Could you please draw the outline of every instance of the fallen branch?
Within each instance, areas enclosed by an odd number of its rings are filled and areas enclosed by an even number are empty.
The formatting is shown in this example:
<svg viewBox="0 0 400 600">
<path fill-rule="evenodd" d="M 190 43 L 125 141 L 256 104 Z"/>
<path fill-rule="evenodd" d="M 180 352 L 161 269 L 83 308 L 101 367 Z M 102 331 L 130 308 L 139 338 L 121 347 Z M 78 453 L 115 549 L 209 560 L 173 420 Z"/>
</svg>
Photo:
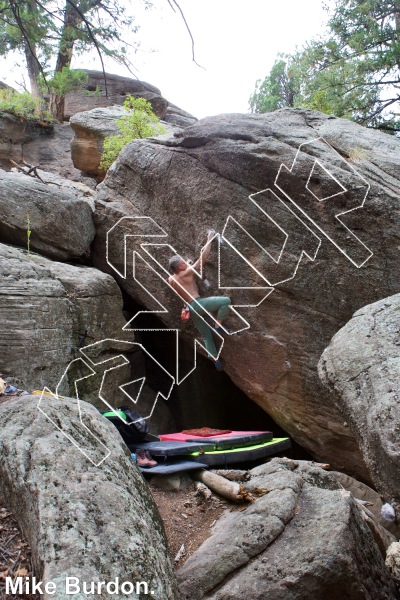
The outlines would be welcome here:
<svg viewBox="0 0 400 600">
<path fill-rule="evenodd" d="M 43 181 L 43 180 L 37 172 L 38 166 L 34 166 L 27 163 L 23 160 L 22 163 L 25 166 L 22 166 L 11 159 L 9 159 L 12 164 L 20 171 L 25 174 L 29 176 L 35 176 L 43 183 L 47 183 Z"/>
<path fill-rule="evenodd" d="M 252 502 L 254 499 L 252 495 L 241 485 L 237 482 L 233 482 L 217 474 L 203 470 L 191 472 L 194 479 L 203 483 L 214 492 L 223 497 L 234 502 Z"/>
</svg>

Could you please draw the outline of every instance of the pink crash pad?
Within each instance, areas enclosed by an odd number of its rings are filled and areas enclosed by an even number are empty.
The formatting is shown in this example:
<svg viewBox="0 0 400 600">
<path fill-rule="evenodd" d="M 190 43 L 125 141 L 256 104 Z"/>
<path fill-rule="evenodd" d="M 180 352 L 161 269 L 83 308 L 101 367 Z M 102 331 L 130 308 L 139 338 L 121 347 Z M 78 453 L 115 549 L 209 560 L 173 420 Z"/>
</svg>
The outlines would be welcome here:
<svg viewBox="0 0 400 600">
<path fill-rule="evenodd" d="M 203 441 L 201 440 L 209 439 L 213 441 L 226 440 L 233 438 L 253 436 L 271 433 L 267 431 L 231 431 L 230 433 L 214 436 L 209 438 L 205 438 L 201 436 L 190 435 L 181 433 L 159 434 L 158 436 L 161 440 L 166 441 L 175 441 L 186 442 L 190 440 Z"/>
</svg>

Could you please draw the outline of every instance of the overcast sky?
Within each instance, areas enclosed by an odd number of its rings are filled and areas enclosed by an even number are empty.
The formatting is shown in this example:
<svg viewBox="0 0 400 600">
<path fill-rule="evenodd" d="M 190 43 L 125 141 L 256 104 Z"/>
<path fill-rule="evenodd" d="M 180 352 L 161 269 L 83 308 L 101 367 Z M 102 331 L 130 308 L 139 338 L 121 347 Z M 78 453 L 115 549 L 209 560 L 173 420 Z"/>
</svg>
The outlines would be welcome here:
<svg viewBox="0 0 400 600">
<path fill-rule="evenodd" d="M 279 52 L 290 52 L 311 38 L 323 32 L 326 17 L 321 0 L 179 0 L 195 41 L 195 56 L 202 69 L 192 62 L 191 41 L 179 13 L 174 13 L 166 0 L 156 0 L 151 11 L 135 7 L 136 21 L 141 30 L 132 38 L 141 41 L 140 51 L 130 57 L 137 68 L 137 77 L 158 87 L 166 98 L 199 118 L 225 112 L 248 112 L 248 99 L 254 88 L 256 80 L 265 77 Z M 16 72 L 11 61 L 0 60 L 0 79 L 15 86 Z M 100 64 L 95 56 L 86 55 L 74 61 L 73 66 L 100 70 Z M 126 70 L 113 62 L 106 62 L 107 71 L 129 76 Z"/>
</svg>

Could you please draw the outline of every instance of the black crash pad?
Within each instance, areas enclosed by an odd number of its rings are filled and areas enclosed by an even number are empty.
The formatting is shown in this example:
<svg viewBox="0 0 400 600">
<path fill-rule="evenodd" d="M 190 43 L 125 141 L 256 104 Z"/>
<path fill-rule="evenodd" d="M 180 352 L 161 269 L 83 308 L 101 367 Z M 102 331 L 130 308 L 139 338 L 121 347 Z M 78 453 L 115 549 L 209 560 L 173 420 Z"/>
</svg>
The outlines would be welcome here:
<svg viewBox="0 0 400 600">
<path fill-rule="evenodd" d="M 168 475 L 180 472 L 196 470 L 203 468 L 208 469 L 208 464 L 202 464 L 201 462 L 185 460 L 177 460 L 169 463 L 163 463 L 151 468 L 146 468 L 138 467 L 141 472 L 145 474 L 158 475 Z"/>
<path fill-rule="evenodd" d="M 215 444 L 199 442 L 185 442 L 163 441 L 158 441 L 154 442 L 145 442 L 129 445 L 129 450 L 134 451 L 137 449 L 143 449 L 149 451 L 151 455 L 158 456 L 168 456 L 187 455 L 196 452 L 201 452 L 206 449 L 208 450 L 212 450 L 216 449 Z"/>
</svg>

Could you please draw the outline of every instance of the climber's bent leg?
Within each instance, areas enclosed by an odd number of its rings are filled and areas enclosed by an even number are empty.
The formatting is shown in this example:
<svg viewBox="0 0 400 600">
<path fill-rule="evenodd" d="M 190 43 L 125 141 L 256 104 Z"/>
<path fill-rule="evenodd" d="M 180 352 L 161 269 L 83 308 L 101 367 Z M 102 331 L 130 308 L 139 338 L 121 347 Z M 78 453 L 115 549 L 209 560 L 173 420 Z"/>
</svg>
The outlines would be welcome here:
<svg viewBox="0 0 400 600">
<path fill-rule="evenodd" d="M 218 325 L 220 325 L 223 319 L 227 318 L 229 314 L 229 308 L 231 304 L 231 298 L 224 296 L 214 296 L 216 297 L 202 298 L 200 299 L 202 307 L 210 313 L 217 312 L 216 318 L 215 320 Z"/>
<path fill-rule="evenodd" d="M 194 312 L 192 305 L 191 316 L 194 324 L 203 337 L 206 349 L 210 357 L 214 360 L 216 360 L 218 353 L 215 344 L 210 326 L 198 315 L 201 315 L 205 320 L 207 317 L 206 313 L 204 312 L 197 305 L 195 308 L 198 312 Z M 198 299 L 197 301 L 202 307 L 203 299 Z"/>
</svg>

